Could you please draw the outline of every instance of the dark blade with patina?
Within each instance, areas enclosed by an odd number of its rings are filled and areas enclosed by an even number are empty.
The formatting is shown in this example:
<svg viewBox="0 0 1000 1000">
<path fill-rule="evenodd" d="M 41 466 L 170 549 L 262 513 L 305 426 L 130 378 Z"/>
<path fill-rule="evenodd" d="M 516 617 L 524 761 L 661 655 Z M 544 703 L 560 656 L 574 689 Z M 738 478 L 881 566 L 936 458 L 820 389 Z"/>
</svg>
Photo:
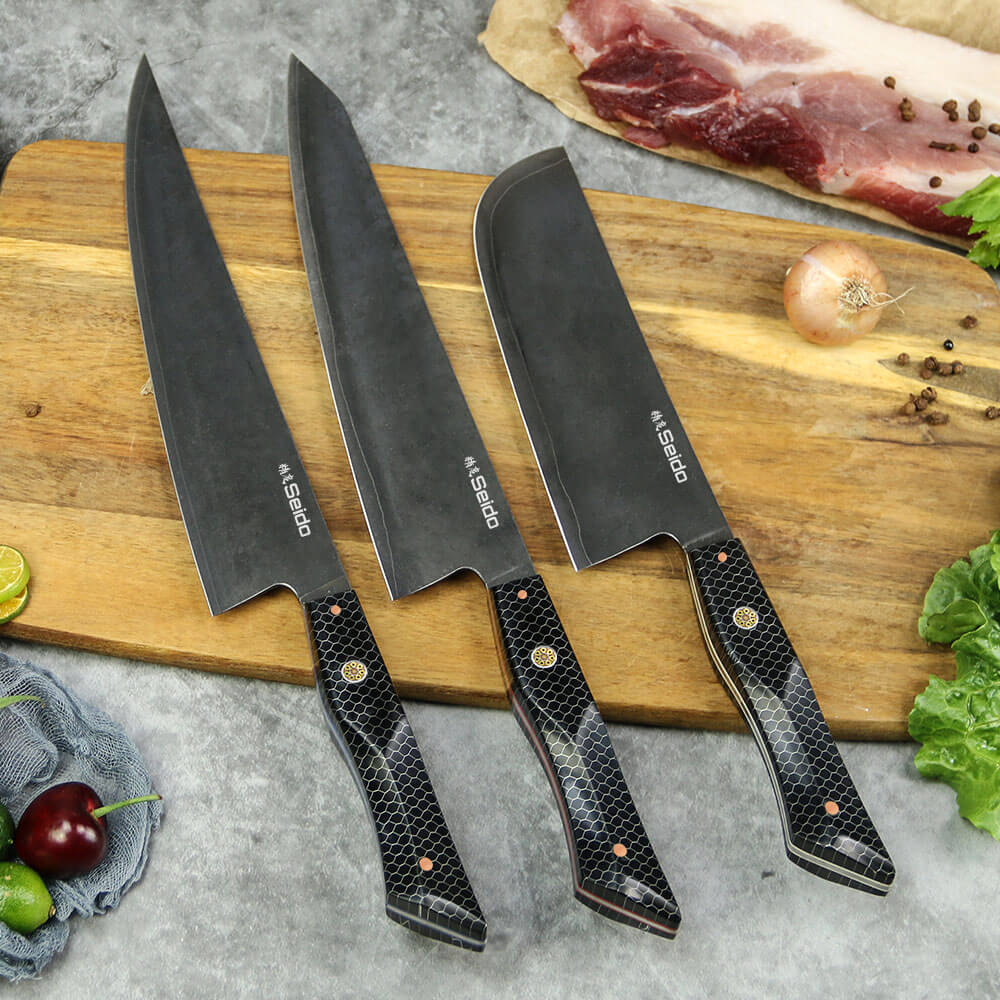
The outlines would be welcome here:
<svg viewBox="0 0 1000 1000">
<path fill-rule="evenodd" d="M 332 92 L 293 57 L 289 73 L 289 150 L 297 218 L 320 337 L 343 432 L 372 535 L 392 597 L 402 596 L 465 567 L 479 573 L 490 590 L 512 707 L 544 767 L 559 806 L 569 848 L 576 898 L 605 916 L 670 938 L 678 931 L 680 912 L 628 790 L 608 733 L 543 580 L 534 569 L 346 111 Z"/>
<path fill-rule="evenodd" d="M 378 841 L 388 917 L 421 934 L 464 948 L 482 950 L 486 936 L 486 923 L 438 803 L 411 728 L 358 598 L 348 583 L 258 351 L 148 64 L 143 58 L 133 86 L 126 142 L 126 177 L 129 236 L 141 322 L 167 454 L 185 524 L 211 610 L 217 614 L 281 583 L 294 591 L 302 605 L 313 656 L 317 690 L 334 739 L 362 795 Z"/>
<path fill-rule="evenodd" d="M 688 549 L 731 534 L 651 357 L 566 154 L 560 147 L 527 158 L 499 176 L 485 191 L 476 214 L 475 243 L 480 272 L 507 367 L 556 516 L 575 567 L 581 569 L 610 558 L 659 534 L 668 534 Z M 553 294 L 553 255 L 559 259 L 559 293 Z M 520 331 L 544 331 L 544 335 L 520 336 Z"/>
<path fill-rule="evenodd" d="M 286 585 L 300 597 L 327 584 L 346 590 L 344 572 L 246 320 L 147 61 L 138 70 L 129 110 L 126 150 L 126 191 L 129 240 L 134 263 L 137 297 L 157 409 L 180 507 L 209 607 L 217 615 L 276 585 Z M 297 484 L 302 508 L 291 510 L 283 479 Z"/>
<path fill-rule="evenodd" d="M 530 559 L 351 122 L 339 99 L 307 67 L 293 58 L 289 73 L 289 148 L 292 182 L 302 244 L 322 348 L 345 443 L 371 535 L 390 594 L 394 599 L 419 590 L 463 568 L 475 570 L 489 586 L 532 573 Z M 471 489 L 469 470 L 475 466 L 484 484 L 481 490 Z"/>
<path fill-rule="evenodd" d="M 577 568 L 589 566 L 663 533 L 672 536 L 684 549 L 696 611 L 710 657 L 756 739 L 775 790 L 788 858 L 811 873 L 870 893 L 886 894 L 896 870 L 846 769 L 804 669 L 741 542 L 733 536 L 698 463 L 633 314 L 586 199 L 563 149 L 555 149 L 530 157 L 501 174 L 485 191 L 475 215 L 475 245 L 484 289 L 517 399 L 563 534 Z"/>
</svg>

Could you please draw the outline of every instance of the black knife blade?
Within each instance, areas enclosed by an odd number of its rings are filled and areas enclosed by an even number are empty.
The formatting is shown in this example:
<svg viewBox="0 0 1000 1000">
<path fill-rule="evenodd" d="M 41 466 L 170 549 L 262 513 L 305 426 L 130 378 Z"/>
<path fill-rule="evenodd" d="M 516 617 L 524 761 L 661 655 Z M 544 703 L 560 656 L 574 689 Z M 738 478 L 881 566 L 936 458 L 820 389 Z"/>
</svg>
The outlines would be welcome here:
<svg viewBox="0 0 1000 1000">
<path fill-rule="evenodd" d="M 292 589 L 302 604 L 314 654 L 316 684 L 334 737 L 365 802 L 381 850 L 388 916 L 426 936 L 479 951 L 485 944 L 486 924 L 438 804 L 411 729 L 355 592 L 351 589 L 275 395 L 147 61 L 144 57 L 135 76 L 129 110 L 126 147 L 126 195 L 129 237 L 140 317 L 160 423 L 182 515 L 211 611 L 217 615 L 277 585 Z"/>
<path fill-rule="evenodd" d="M 577 570 L 603 561 L 659 535 L 672 536 L 684 549 L 699 621 L 712 661 L 757 741 L 777 797 L 788 858 L 822 877 L 879 895 L 889 891 L 895 870 L 834 743 L 806 674 L 741 543 L 733 537 L 658 373 L 565 150 L 553 148 L 515 164 L 488 185 L 477 208 L 474 233 L 477 259 L 492 318 L 525 425 L 569 553 Z"/>
<path fill-rule="evenodd" d="M 536 573 L 345 108 L 330 89 L 293 56 L 289 71 L 289 155 L 297 218 L 319 334 L 342 431 L 376 551 L 392 598 L 403 597 L 460 569 L 473 569 L 489 587 L 506 653 L 507 681 L 513 709 L 546 770 L 558 803 L 570 852 L 575 893 L 582 902 L 609 917 L 670 938 L 679 926 L 680 914 L 629 792 L 604 724 L 543 582 Z"/>
</svg>

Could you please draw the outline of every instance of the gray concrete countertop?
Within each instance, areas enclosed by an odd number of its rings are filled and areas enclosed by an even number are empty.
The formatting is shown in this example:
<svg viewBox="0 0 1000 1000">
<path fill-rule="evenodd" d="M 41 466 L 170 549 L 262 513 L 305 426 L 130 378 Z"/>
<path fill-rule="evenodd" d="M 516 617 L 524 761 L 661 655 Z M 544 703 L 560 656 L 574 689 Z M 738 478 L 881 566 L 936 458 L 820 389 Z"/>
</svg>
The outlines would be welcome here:
<svg viewBox="0 0 1000 1000">
<path fill-rule="evenodd" d="M 479 956 L 428 942 L 386 920 L 376 850 L 359 797 L 329 738 L 314 691 L 0 640 L 0 649 L 43 666 L 122 723 L 142 750 L 167 807 L 145 877 L 113 914 L 75 922 L 67 948 L 36 980 L 16 987 L 24 997 L 381 997 L 446 998 L 984 997 L 1000 994 L 1000 970 L 994 922 L 1000 875 L 1000 846 L 958 817 L 950 789 L 921 779 L 912 765 L 914 745 L 844 744 L 843 754 L 900 871 L 894 892 L 881 900 L 822 882 L 785 861 L 772 793 L 750 737 L 614 725 L 611 732 L 643 817 L 684 911 L 683 931 L 672 943 L 607 922 L 573 900 L 560 821 L 542 773 L 510 713 L 416 704 L 407 707 L 460 850 L 490 923 L 489 948 Z M 129 85 L 140 54 L 147 52 L 183 141 L 190 146 L 284 153 L 285 69 L 292 50 L 339 90 L 372 161 L 493 174 L 530 152 L 558 143 L 567 146 L 584 185 L 909 237 L 889 229 L 706 169 L 664 160 L 573 123 L 495 66 L 475 41 L 491 8 L 489 0 L 329 0 L 325 4 L 282 0 L 8 1 L 0 4 L 0 159 L 39 137 L 122 141 Z"/>
</svg>

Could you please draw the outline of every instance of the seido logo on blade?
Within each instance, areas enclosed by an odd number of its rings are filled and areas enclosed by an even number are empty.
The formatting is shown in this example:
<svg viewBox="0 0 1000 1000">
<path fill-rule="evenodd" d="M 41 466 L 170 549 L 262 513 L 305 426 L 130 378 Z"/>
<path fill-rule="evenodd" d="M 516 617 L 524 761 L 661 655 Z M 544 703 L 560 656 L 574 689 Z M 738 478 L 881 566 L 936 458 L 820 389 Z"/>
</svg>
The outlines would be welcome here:
<svg viewBox="0 0 1000 1000">
<path fill-rule="evenodd" d="M 499 526 L 499 518 L 495 507 L 488 493 L 486 479 L 481 473 L 476 460 L 472 457 L 466 457 L 464 463 L 467 470 L 471 488 L 475 493 L 475 497 L 488 528 L 492 530 Z"/>
<path fill-rule="evenodd" d="M 685 483 L 688 478 L 684 462 L 674 443 L 674 434 L 664 421 L 662 412 L 654 409 L 649 416 L 657 434 L 657 438 L 667 458 L 675 479 L 677 483 Z"/>
<path fill-rule="evenodd" d="M 294 481 L 294 476 L 287 464 L 281 464 L 278 468 L 278 473 L 282 477 L 281 481 L 284 488 L 284 495 L 287 500 L 294 522 L 297 526 L 300 537 L 309 537 L 311 533 L 310 520 L 301 500 L 299 485 Z"/>
</svg>

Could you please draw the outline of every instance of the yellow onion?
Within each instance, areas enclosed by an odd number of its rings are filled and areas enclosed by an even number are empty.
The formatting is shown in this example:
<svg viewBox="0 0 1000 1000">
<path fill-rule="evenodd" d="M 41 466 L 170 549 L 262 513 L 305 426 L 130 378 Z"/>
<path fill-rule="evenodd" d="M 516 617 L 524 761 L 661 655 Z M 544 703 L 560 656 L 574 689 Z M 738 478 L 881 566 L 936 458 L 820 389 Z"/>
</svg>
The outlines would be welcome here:
<svg viewBox="0 0 1000 1000">
<path fill-rule="evenodd" d="M 787 272 L 784 285 L 784 308 L 793 328 L 804 338 L 817 344 L 832 345 L 847 344 L 871 331 L 877 323 L 885 305 L 895 300 L 888 295 L 886 281 L 879 268 L 868 254 L 858 247 L 844 241 L 825 241 L 810 248 Z"/>
</svg>

